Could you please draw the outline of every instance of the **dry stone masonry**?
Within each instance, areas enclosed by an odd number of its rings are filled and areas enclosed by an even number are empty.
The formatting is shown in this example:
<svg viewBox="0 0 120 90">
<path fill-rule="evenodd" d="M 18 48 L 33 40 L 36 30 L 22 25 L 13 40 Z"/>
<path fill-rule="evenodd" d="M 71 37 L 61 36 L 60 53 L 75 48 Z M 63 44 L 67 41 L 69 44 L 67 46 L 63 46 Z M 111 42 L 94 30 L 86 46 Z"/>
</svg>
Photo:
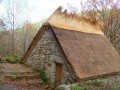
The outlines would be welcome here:
<svg viewBox="0 0 120 90">
<path fill-rule="evenodd" d="M 46 30 L 44 34 L 40 40 L 37 44 L 36 46 L 30 55 L 27 61 L 26 60 L 26 64 L 37 68 L 42 69 L 44 66 L 46 69 L 47 76 L 50 78 L 51 83 L 54 83 L 55 82 L 55 78 L 56 64 L 54 63 L 58 63 L 62 64 L 63 68 L 62 77 L 61 82 L 62 84 L 72 82 L 72 77 L 70 75 L 70 73 L 69 73 L 65 64 L 65 59 L 56 41 L 55 40 L 55 39 L 51 31 L 50 30 Z"/>
<path fill-rule="evenodd" d="M 75 82 L 71 76 L 68 69 L 67 68 L 66 64 L 65 63 L 65 59 L 55 39 L 51 31 L 50 30 L 46 30 L 44 34 L 37 44 L 35 48 L 34 48 L 27 61 L 26 62 L 27 65 L 37 68 L 41 70 L 44 66 L 46 68 L 46 72 L 48 77 L 49 77 L 51 83 L 53 86 L 55 82 L 55 78 L 56 64 L 54 63 L 58 63 L 62 64 L 63 68 L 62 75 L 61 84 L 68 84 L 72 82 L 72 83 Z M 120 84 L 120 75 L 114 75 L 116 76 L 105 77 L 107 78 L 102 78 L 94 79 L 102 82 L 105 84 L 111 85 L 111 84 L 115 86 L 119 84 Z"/>
</svg>

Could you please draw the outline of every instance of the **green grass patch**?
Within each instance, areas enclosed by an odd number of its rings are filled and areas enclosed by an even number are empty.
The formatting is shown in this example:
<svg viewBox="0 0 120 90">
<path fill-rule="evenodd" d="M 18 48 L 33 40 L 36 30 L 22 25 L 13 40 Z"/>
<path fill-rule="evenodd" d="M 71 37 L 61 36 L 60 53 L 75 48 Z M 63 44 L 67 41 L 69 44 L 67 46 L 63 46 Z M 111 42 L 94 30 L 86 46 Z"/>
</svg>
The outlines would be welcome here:
<svg viewBox="0 0 120 90">
<path fill-rule="evenodd" d="M 17 76 L 15 75 L 13 76 L 6 76 L 7 79 L 13 80 L 13 81 L 17 79 Z"/>
<path fill-rule="evenodd" d="M 9 55 L 6 57 L 6 61 L 13 64 L 19 63 L 20 60 L 19 59 L 16 55 Z"/>
<path fill-rule="evenodd" d="M 98 80 L 94 81 L 90 81 L 86 83 L 89 85 L 100 86 L 103 84 L 101 81 L 96 81 Z"/>
<path fill-rule="evenodd" d="M 0 70 L 5 67 L 1 66 L 0 65 Z"/>
<path fill-rule="evenodd" d="M 120 72 L 118 72 L 117 75 L 120 76 Z"/>
<path fill-rule="evenodd" d="M 0 80 L 0 85 L 6 84 L 5 83 L 5 81 L 4 80 Z"/>
<path fill-rule="evenodd" d="M 17 75 L 17 72 L 11 72 L 8 74 Z"/>
<path fill-rule="evenodd" d="M 73 90 L 89 90 L 89 88 L 87 87 L 75 86 L 74 86 L 70 89 Z"/>
<path fill-rule="evenodd" d="M 116 90 L 120 90 L 120 86 L 117 86 Z"/>
<path fill-rule="evenodd" d="M 27 78 L 29 76 L 22 76 L 15 75 L 11 76 L 6 76 L 6 78 L 7 78 L 14 81 L 14 80 L 18 79 Z"/>
<path fill-rule="evenodd" d="M 74 86 L 70 89 L 73 90 L 82 90 L 84 89 L 80 86 Z"/>
</svg>

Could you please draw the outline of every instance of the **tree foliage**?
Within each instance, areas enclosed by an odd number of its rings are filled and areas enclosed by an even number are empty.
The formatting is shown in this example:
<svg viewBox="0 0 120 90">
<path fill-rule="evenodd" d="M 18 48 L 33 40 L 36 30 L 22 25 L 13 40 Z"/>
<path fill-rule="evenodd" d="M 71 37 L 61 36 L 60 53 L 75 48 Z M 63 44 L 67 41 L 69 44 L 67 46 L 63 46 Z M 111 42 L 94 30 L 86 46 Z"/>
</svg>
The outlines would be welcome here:
<svg viewBox="0 0 120 90">
<path fill-rule="evenodd" d="M 86 12 L 90 12 L 88 14 L 92 15 L 91 16 L 91 18 L 96 18 L 96 16 L 98 20 L 101 21 L 101 29 L 104 33 L 106 36 L 110 41 L 113 45 L 118 51 L 120 54 L 120 5 L 119 7 L 120 3 L 120 0 L 116 0 L 115 2 L 112 0 L 88 0 L 84 5 L 82 4 L 81 3 L 82 7 L 82 13 Z"/>
</svg>

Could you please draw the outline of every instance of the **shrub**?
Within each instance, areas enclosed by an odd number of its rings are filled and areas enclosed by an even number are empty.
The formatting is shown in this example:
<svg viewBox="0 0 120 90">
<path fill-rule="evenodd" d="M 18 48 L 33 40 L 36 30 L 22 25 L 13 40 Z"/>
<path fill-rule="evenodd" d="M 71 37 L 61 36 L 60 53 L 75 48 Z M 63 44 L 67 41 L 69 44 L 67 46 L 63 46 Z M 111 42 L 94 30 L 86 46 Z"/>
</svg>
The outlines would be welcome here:
<svg viewBox="0 0 120 90">
<path fill-rule="evenodd" d="M 46 83 L 48 82 L 48 80 L 45 70 L 47 70 L 43 67 L 40 72 L 40 77 L 43 82 Z"/>
<path fill-rule="evenodd" d="M 17 56 L 12 54 L 13 55 L 10 55 L 6 57 L 6 61 L 13 64 L 18 63 L 19 63 L 19 60 Z"/>
<path fill-rule="evenodd" d="M 89 90 L 89 88 L 88 87 L 84 87 L 84 89 L 82 90 Z"/>
</svg>

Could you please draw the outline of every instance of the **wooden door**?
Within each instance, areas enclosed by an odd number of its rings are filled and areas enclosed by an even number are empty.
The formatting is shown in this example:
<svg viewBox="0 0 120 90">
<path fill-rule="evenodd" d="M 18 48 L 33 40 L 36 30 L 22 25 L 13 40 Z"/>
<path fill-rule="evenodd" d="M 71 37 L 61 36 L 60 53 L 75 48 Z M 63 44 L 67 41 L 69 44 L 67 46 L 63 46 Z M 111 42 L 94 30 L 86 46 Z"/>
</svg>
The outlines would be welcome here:
<svg viewBox="0 0 120 90">
<path fill-rule="evenodd" d="M 61 83 L 62 71 L 62 64 L 60 64 L 56 63 L 56 70 L 55 75 L 56 73 L 55 78 L 55 82 L 56 86 L 60 85 Z"/>
</svg>

